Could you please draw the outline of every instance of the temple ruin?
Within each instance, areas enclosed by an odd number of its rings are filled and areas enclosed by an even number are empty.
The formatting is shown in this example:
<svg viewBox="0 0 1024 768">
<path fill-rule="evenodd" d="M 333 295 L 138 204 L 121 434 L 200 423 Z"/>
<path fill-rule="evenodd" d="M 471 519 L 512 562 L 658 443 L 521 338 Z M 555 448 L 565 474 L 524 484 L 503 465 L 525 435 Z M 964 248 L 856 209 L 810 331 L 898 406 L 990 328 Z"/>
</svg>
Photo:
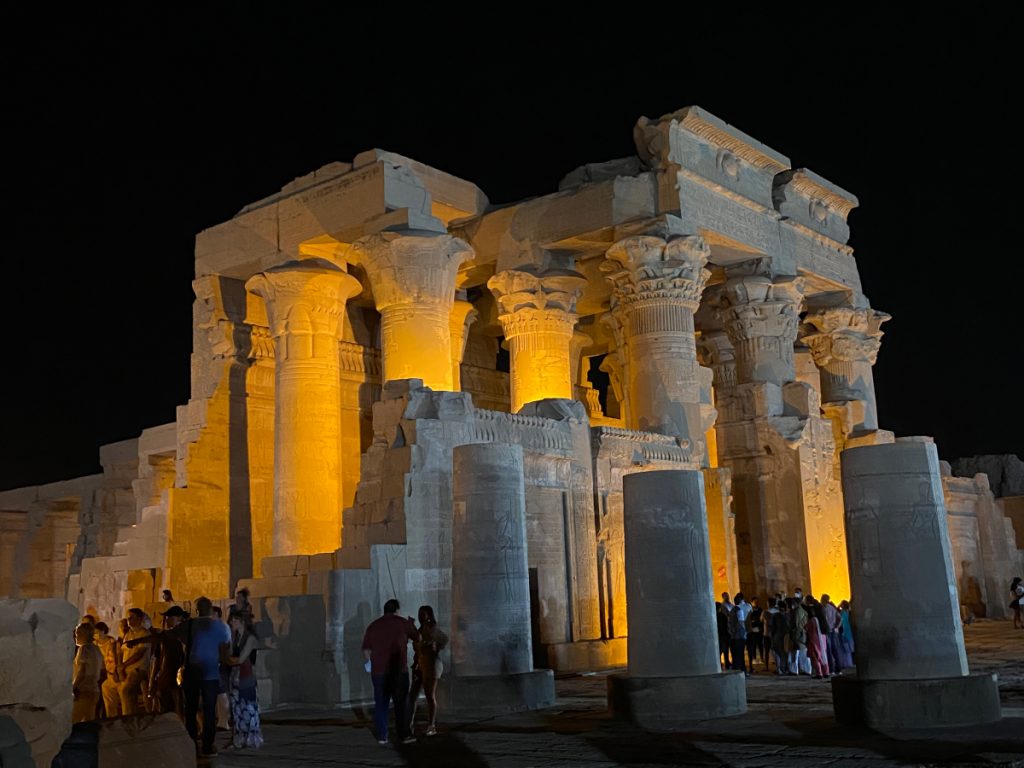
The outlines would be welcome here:
<svg viewBox="0 0 1024 768">
<path fill-rule="evenodd" d="M 495 207 L 478 186 L 403 156 L 376 149 L 314 171 L 196 237 L 190 397 L 170 422 L 99 450 L 103 474 L 0 493 L 0 594 L 63 598 L 111 623 L 132 605 L 155 610 L 164 587 L 181 600 L 226 599 L 247 585 L 276 650 L 260 657 L 263 703 L 346 701 L 370 695 L 359 650 L 363 629 L 392 595 L 409 611 L 429 603 L 453 633 L 453 672 L 473 700 L 472 681 L 521 673 L 526 699 L 539 705 L 549 693 L 533 670 L 573 671 L 626 665 L 628 628 L 623 477 L 651 470 L 697 470 L 704 498 L 712 591 L 762 596 L 795 588 L 840 600 L 851 595 L 839 454 L 846 448 L 894 443 L 896 437 L 879 424 L 872 373 L 888 314 L 869 304 L 848 241 L 851 194 L 696 106 L 635 125 L 636 156 L 582 166 L 567 175 L 553 194 Z M 1005 586 L 1023 570 L 1019 536 L 983 476 L 956 478 L 942 477 L 959 602 L 976 615 L 1006 616 Z M 495 638 L 474 627 L 473 611 L 488 608 L 508 653 L 495 655 Z M 504 446 L 508 475 L 493 470 L 494 456 L 460 449 L 477 444 Z M 484 503 L 479 478 L 494 475 L 492 506 Z M 503 569 L 497 576 L 479 571 L 487 551 Z"/>
</svg>

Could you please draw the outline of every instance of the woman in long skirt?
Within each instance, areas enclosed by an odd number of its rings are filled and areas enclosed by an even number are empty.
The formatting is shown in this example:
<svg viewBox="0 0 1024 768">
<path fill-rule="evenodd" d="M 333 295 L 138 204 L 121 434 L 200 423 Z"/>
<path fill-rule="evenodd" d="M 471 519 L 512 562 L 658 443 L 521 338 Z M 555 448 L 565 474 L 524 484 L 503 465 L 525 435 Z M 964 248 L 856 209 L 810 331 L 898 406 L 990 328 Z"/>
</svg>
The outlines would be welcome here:
<svg viewBox="0 0 1024 768">
<path fill-rule="evenodd" d="M 254 667 L 259 641 L 253 626 L 252 613 L 247 611 L 232 612 L 229 620 L 233 637 L 231 658 L 229 662 L 233 668 L 231 677 L 230 698 L 233 731 L 232 742 L 235 748 L 251 747 L 258 748 L 263 744 L 260 728 L 260 719 L 256 680 Z"/>
</svg>

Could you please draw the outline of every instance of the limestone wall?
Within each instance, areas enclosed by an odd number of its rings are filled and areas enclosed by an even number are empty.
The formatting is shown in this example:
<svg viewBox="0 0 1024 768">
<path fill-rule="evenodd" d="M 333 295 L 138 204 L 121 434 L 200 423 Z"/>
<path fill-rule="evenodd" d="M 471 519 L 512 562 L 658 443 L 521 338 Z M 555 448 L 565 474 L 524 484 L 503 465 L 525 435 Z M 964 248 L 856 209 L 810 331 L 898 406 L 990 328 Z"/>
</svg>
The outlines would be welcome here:
<svg viewBox="0 0 1024 768">
<path fill-rule="evenodd" d="M 986 475 L 980 473 L 971 478 L 957 477 L 949 475 L 949 465 L 942 461 L 942 480 L 949 525 L 949 533 L 960 603 L 979 617 L 1004 618 L 1009 615 L 1008 587 L 1012 578 L 1020 573 L 1020 552 L 1016 542 L 1008 533 L 1007 518 L 993 496 Z"/>
</svg>

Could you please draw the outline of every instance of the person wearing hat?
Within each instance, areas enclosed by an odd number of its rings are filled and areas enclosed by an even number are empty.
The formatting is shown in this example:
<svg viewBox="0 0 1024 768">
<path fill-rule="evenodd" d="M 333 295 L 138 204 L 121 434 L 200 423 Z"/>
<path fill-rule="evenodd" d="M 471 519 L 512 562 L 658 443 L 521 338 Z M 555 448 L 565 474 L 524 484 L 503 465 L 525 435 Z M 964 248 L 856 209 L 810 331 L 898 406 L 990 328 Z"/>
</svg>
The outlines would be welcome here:
<svg viewBox="0 0 1024 768">
<path fill-rule="evenodd" d="M 173 712 L 183 718 L 183 707 L 182 694 L 179 679 L 179 673 L 184 663 L 185 650 L 182 642 L 178 636 L 170 631 L 188 618 L 188 614 L 179 606 L 176 605 L 162 612 L 164 631 L 154 630 L 149 636 L 132 640 L 130 646 L 149 642 L 153 647 L 152 675 L 149 687 L 149 692 L 153 713 Z"/>
</svg>

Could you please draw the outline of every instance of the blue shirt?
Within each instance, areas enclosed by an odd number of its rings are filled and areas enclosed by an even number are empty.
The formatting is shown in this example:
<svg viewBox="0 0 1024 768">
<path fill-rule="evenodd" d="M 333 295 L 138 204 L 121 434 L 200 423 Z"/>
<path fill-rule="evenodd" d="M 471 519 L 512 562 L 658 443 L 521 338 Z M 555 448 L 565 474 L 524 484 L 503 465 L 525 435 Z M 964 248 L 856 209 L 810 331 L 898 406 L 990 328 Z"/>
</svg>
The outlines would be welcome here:
<svg viewBox="0 0 1024 768">
<path fill-rule="evenodd" d="M 231 642 L 230 630 L 227 625 L 213 617 L 199 617 L 185 623 L 190 626 L 187 632 L 190 636 L 190 648 L 189 665 L 200 668 L 203 680 L 219 680 L 220 652 L 220 646 Z"/>
</svg>

